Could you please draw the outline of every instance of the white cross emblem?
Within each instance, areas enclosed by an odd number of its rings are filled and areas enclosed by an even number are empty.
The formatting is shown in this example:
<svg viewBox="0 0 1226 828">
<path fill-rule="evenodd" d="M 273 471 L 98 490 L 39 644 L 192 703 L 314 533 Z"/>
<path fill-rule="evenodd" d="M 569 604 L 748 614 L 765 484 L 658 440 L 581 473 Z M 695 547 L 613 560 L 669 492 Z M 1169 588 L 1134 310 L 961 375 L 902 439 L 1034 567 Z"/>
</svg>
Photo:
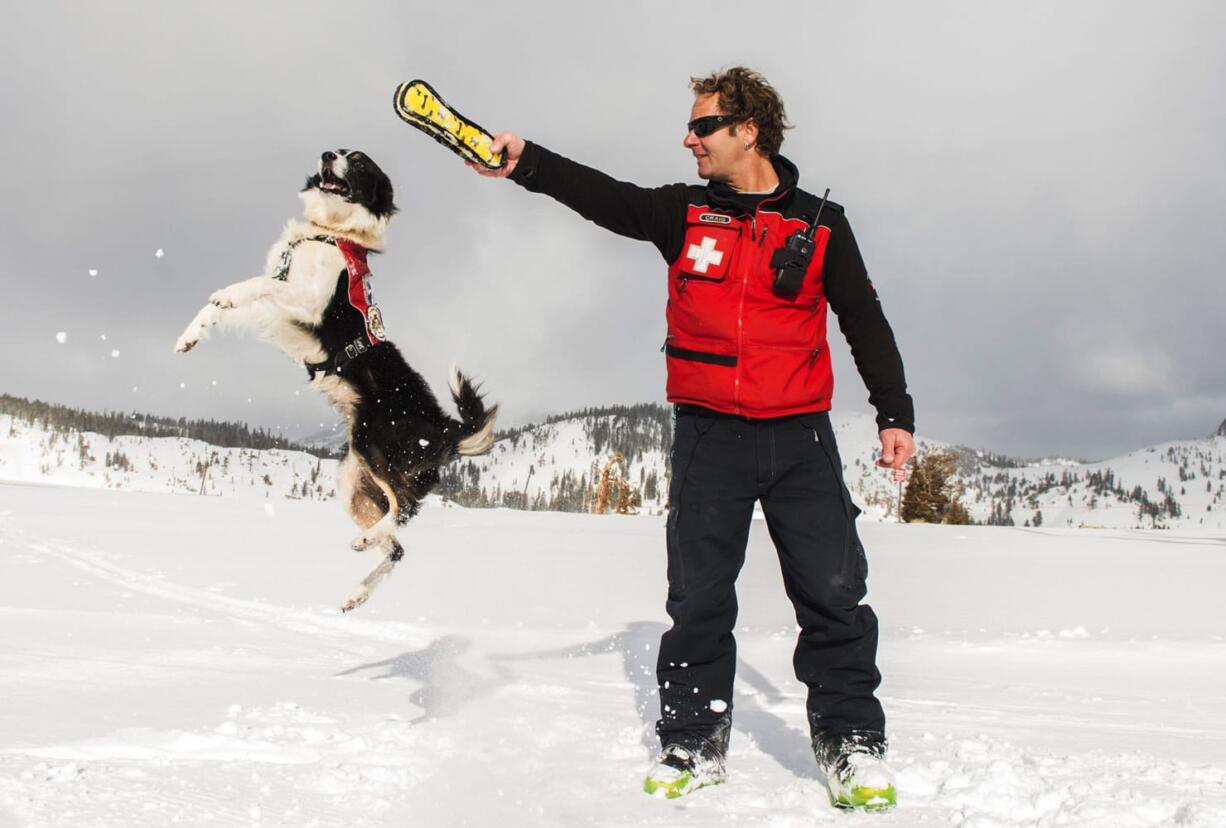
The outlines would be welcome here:
<svg viewBox="0 0 1226 828">
<path fill-rule="evenodd" d="M 692 259 L 694 262 L 693 271 L 705 274 L 711 265 L 718 266 L 722 261 L 725 252 L 716 249 L 716 239 L 705 235 L 700 244 L 690 244 L 687 253 L 687 258 Z"/>
</svg>

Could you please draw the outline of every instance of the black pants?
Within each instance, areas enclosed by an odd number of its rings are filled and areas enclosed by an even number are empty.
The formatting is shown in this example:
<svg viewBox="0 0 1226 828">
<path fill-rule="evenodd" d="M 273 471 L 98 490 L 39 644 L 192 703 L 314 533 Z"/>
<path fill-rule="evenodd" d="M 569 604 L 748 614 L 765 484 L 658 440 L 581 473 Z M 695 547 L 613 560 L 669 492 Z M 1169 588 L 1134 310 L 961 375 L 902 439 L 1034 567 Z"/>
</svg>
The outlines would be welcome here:
<svg viewBox="0 0 1226 828">
<path fill-rule="evenodd" d="M 669 592 L 666 607 L 674 625 L 662 638 L 657 671 L 662 706 L 657 731 L 664 744 L 711 732 L 731 710 L 737 650 L 733 633 L 738 609 L 734 582 L 743 564 L 755 501 L 761 501 L 767 526 L 778 553 L 787 595 L 794 607 L 800 631 L 793 661 L 797 678 L 808 687 L 807 710 L 813 736 L 824 741 L 847 737 L 884 743 L 884 713 L 874 693 L 881 679 L 875 663 L 879 624 L 870 606 L 859 604 L 866 593 L 867 562 L 853 522 L 858 513 L 842 480 L 842 466 L 827 413 L 754 421 L 680 405 L 675 428 L 667 535 Z"/>
</svg>

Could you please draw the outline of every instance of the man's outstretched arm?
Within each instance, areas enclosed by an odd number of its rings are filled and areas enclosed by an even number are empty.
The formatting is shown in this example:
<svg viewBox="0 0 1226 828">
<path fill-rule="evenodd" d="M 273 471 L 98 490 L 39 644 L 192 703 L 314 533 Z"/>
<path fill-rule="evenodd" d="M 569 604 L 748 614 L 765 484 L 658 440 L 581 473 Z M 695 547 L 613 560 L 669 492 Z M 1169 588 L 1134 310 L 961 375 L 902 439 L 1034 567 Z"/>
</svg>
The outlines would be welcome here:
<svg viewBox="0 0 1226 828">
<path fill-rule="evenodd" d="M 477 174 L 494 178 L 508 178 L 531 191 L 546 194 L 602 227 L 623 236 L 652 242 L 667 259 L 675 258 L 680 249 L 684 218 L 686 185 L 677 184 L 656 188 L 645 188 L 615 179 L 600 171 L 573 161 L 511 133 L 495 134 L 491 147 L 494 152 L 504 152 L 507 160 L 502 168 L 490 169 L 471 162 L 466 162 Z"/>
</svg>

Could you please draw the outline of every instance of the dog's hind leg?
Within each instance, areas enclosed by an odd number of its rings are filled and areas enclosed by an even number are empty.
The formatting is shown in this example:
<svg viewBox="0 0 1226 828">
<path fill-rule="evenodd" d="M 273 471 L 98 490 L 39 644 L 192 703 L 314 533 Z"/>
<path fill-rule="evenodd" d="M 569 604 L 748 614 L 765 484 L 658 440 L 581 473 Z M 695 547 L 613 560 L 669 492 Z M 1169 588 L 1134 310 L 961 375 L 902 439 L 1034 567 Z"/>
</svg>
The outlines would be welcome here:
<svg viewBox="0 0 1226 828">
<path fill-rule="evenodd" d="M 370 474 L 370 478 L 378 487 L 387 501 L 387 510 L 376 522 L 365 528 L 364 532 L 354 539 L 351 545 L 354 550 L 361 551 L 369 548 L 391 537 L 397 526 L 400 509 L 399 499 L 391 485 L 378 475 Z"/>
<path fill-rule="evenodd" d="M 379 583 L 392 571 L 396 564 L 403 556 L 403 548 L 395 537 L 389 535 L 379 544 L 384 552 L 384 556 L 374 568 L 346 598 L 340 608 L 342 612 L 348 612 L 365 603 Z"/>
<path fill-rule="evenodd" d="M 383 492 L 369 473 L 359 456 L 350 451 L 343 459 L 338 470 L 338 487 L 340 498 L 354 522 L 363 530 L 368 530 L 373 526 L 387 513 L 389 504 Z"/>
</svg>

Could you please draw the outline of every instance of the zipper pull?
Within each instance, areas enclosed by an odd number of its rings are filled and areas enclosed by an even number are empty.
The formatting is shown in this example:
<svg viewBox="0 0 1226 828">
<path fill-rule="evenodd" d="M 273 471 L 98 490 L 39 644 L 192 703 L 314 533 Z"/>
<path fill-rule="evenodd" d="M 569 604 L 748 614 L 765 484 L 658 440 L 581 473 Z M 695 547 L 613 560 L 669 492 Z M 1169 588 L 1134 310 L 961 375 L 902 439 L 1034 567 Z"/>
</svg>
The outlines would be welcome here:
<svg viewBox="0 0 1226 828">
<path fill-rule="evenodd" d="M 666 352 L 666 347 L 668 342 L 671 337 L 670 335 L 666 335 L 665 339 L 660 348 L 660 352 Z"/>
<path fill-rule="evenodd" d="M 685 290 L 689 278 L 683 275 L 680 280 L 680 283 L 678 289 L 678 295 L 680 296 Z"/>
<path fill-rule="evenodd" d="M 815 365 L 821 350 L 820 348 L 815 348 L 812 352 L 808 361 L 808 365 L 811 369 Z"/>
</svg>

